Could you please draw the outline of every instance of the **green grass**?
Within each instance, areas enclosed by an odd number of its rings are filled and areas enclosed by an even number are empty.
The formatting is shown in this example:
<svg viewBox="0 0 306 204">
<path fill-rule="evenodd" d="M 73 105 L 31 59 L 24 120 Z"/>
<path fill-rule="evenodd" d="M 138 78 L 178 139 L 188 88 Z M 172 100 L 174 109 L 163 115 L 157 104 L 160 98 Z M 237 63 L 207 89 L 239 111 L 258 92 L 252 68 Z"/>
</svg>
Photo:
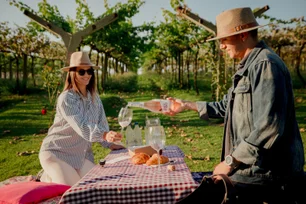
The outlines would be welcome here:
<svg viewBox="0 0 306 204">
<path fill-rule="evenodd" d="M 38 159 L 38 153 L 42 139 L 44 138 L 45 134 L 39 134 L 48 128 L 49 118 L 50 113 L 41 116 L 40 111 L 45 102 L 46 98 L 39 95 L 33 95 L 29 96 L 7 96 L 2 98 L 1 102 L 5 101 L 7 103 L 1 103 L 0 116 L 0 147 L 3 151 L 0 155 L 0 174 L 1 172 L 0 181 L 10 177 L 18 175 L 23 175 L 36 174 L 40 168 L 40 165 Z M 18 153 L 21 153 L 24 152 L 25 156 L 19 156 Z"/>
<path fill-rule="evenodd" d="M 39 92 L 25 96 L 1 96 L 0 101 L 0 148 L 2 152 L 0 155 L 0 181 L 14 176 L 25 175 L 34 175 L 41 169 L 38 158 L 38 153 L 42 140 L 46 135 L 45 131 L 49 127 L 52 110 L 49 106 L 47 115 L 40 115 L 41 108 L 48 102 L 45 94 Z M 223 120 L 215 120 L 205 121 L 199 120 L 197 113 L 191 111 L 181 113 L 174 117 L 170 117 L 163 115 L 153 113 L 143 109 L 134 108 L 133 122 L 138 122 L 144 134 L 145 117 L 159 117 L 163 126 L 166 128 L 167 138 L 167 145 L 176 145 L 180 147 L 186 155 L 185 160 L 191 171 L 211 171 L 220 159 L 222 135 L 223 135 Z M 126 105 L 128 101 L 143 101 L 161 97 L 161 95 L 173 96 L 194 101 L 199 100 L 210 100 L 210 90 L 205 90 L 206 95 L 202 93 L 198 96 L 192 91 L 189 92 L 176 90 L 172 90 L 167 92 L 151 91 L 140 91 L 133 93 L 107 93 L 101 96 L 111 130 L 120 131 L 120 127 L 117 121 L 117 117 L 119 110 L 122 106 Z M 306 129 L 306 90 L 295 90 L 296 100 L 296 110 L 298 122 L 301 129 Z M 105 157 L 109 153 L 110 149 L 105 149 L 94 143 L 94 150 L 96 163 L 100 159 Z M 306 147 L 306 135 L 305 131 L 301 131 L 305 147 Z M 22 151 L 25 155 L 19 156 Z"/>
</svg>

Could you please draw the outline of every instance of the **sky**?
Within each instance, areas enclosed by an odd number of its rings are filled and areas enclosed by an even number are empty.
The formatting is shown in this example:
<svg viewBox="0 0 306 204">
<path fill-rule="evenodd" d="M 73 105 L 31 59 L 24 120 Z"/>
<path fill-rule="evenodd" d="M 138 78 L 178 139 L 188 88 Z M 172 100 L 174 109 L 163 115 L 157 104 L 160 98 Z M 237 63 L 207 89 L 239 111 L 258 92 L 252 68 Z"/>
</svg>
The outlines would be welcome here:
<svg viewBox="0 0 306 204">
<path fill-rule="evenodd" d="M 228 9 L 240 7 L 249 7 L 252 9 L 265 7 L 265 5 L 269 5 L 270 9 L 264 13 L 266 14 L 279 19 L 288 20 L 291 18 L 305 16 L 306 18 L 306 0 L 208 0 L 185 0 L 185 4 L 190 8 L 192 12 L 197 14 L 201 17 L 215 24 L 215 17 L 221 12 Z M 145 0 L 146 3 L 140 8 L 140 13 L 133 17 L 132 20 L 134 25 L 140 25 L 144 22 L 149 22 L 153 21 L 158 22 L 163 21 L 162 8 L 175 12 L 170 5 L 170 0 Z M 14 27 L 16 24 L 20 26 L 24 26 L 31 20 L 18 9 L 14 6 L 10 6 L 7 0 L 0 0 L 0 22 L 8 21 L 10 26 Z M 75 11 L 76 5 L 75 0 L 46 0 L 49 4 L 57 6 L 63 17 L 69 16 L 75 19 Z M 91 10 L 95 16 L 99 16 L 105 12 L 104 5 L 104 0 L 86 0 Z M 23 2 L 36 11 L 38 11 L 38 3 L 43 0 L 16 0 Z M 110 6 L 115 5 L 119 0 L 108 0 Z M 259 20 L 259 24 L 265 24 L 264 20 Z M 123 2 L 127 2 L 127 0 L 120 0 Z"/>
</svg>

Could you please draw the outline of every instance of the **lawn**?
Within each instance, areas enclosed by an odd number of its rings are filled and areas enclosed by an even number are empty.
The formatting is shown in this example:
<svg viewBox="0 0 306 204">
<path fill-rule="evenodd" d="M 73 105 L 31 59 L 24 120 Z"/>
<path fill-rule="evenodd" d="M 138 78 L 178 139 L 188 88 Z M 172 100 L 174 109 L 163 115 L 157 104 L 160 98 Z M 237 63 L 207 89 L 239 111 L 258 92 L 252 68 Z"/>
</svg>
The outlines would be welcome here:
<svg viewBox="0 0 306 204">
<path fill-rule="evenodd" d="M 52 112 L 52 108 L 48 106 L 46 115 L 41 115 L 41 109 L 48 102 L 46 94 L 42 91 L 36 91 L 26 96 L 3 96 L 0 100 L 0 149 L 2 149 L 0 156 L 0 182 L 13 176 L 26 175 L 36 175 L 41 168 L 38 159 L 39 148 L 49 126 Z M 169 117 L 164 115 L 152 113 L 147 110 L 137 108 L 133 108 L 134 114 L 132 123 L 138 122 L 141 128 L 144 138 L 144 131 L 145 117 L 159 117 L 163 126 L 166 128 L 167 139 L 166 144 L 179 146 L 185 153 L 185 160 L 191 171 L 211 171 L 215 165 L 219 162 L 220 158 L 223 129 L 223 120 L 213 120 L 205 121 L 199 120 L 198 116 L 196 112 L 189 111 L 181 113 L 174 117 Z M 101 96 L 111 130 L 120 131 L 120 127 L 117 121 L 118 112 L 122 106 L 126 105 L 128 101 L 143 101 L 155 98 L 160 98 L 160 93 L 149 91 L 141 91 L 133 93 L 108 93 Z M 306 89 L 297 89 L 295 92 L 297 117 L 305 147 L 306 147 Z M 203 94 L 198 96 L 192 91 L 189 92 L 176 90 L 164 92 L 163 94 L 191 100 L 209 100 L 209 94 Z M 95 154 L 95 162 L 104 157 L 109 153 L 109 149 L 105 149 L 96 144 L 93 147 Z"/>
</svg>

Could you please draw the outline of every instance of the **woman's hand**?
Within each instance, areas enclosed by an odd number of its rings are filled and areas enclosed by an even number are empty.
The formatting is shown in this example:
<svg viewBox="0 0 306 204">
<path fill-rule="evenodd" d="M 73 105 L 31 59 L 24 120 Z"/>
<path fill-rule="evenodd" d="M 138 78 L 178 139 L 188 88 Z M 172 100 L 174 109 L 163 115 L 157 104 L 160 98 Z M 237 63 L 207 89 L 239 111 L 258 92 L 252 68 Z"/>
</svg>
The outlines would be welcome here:
<svg viewBox="0 0 306 204">
<path fill-rule="evenodd" d="M 110 132 L 106 132 L 103 137 L 106 141 L 113 143 L 114 142 L 120 142 L 122 139 L 122 135 L 120 133 L 113 131 L 108 131 Z"/>
</svg>

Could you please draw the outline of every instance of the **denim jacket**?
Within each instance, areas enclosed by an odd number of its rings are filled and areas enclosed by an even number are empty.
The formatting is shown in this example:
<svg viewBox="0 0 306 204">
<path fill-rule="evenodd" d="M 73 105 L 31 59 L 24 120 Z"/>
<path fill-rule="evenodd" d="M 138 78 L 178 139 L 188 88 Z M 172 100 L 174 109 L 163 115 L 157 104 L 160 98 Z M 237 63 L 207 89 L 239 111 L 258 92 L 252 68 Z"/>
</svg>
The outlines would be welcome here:
<svg viewBox="0 0 306 204">
<path fill-rule="evenodd" d="M 239 64 L 238 70 L 233 77 L 233 82 L 232 86 L 222 100 L 218 102 L 197 102 L 198 111 L 201 119 L 224 117 L 224 135 L 221 159 L 222 161 L 226 155 L 230 154 L 238 160 L 242 162 L 232 173 L 231 178 L 234 181 L 243 183 L 264 184 L 278 180 L 284 181 L 286 179 L 303 174 L 304 158 L 304 150 L 302 141 L 296 119 L 292 84 L 290 74 L 286 66 L 279 56 L 272 51 L 262 40 Z"/>
</svg>

